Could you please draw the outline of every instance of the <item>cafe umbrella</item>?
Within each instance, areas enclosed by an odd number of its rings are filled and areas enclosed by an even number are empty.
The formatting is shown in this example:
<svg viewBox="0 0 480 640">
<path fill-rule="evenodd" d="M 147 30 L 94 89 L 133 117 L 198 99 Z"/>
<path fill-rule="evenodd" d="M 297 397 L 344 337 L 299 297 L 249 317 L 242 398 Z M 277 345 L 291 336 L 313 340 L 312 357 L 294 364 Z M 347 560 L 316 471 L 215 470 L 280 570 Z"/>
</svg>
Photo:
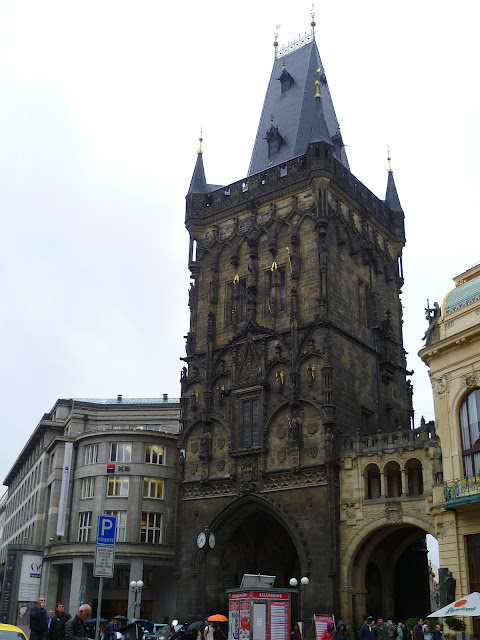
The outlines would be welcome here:
<svg viewBox="0 0 480 640">
<path fill-rule="evenodd" d="M 456 615 L 463 616 L 480 616 L 480 592 L 472 592 L 472 593 L 455 601 L 432 613 L 427 617 L 432 618 L 447 617 Z"/>
</svg>

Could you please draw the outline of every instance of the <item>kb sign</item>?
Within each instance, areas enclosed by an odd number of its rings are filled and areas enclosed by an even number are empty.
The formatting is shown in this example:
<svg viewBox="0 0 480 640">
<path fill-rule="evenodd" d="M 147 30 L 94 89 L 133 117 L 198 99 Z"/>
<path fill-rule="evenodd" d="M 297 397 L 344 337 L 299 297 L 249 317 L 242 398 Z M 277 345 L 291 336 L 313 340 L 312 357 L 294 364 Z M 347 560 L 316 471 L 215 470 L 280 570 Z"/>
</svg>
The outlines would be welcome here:
<svg viewBox="0 0 480 640">
<path fill-rule="evenodd" d="M 117 516 L 102 515 L 98 515 L 98 522 L 97 537 L 96 544 L 106 546 L 115 546 L 116 526 Z"/>
</svg>

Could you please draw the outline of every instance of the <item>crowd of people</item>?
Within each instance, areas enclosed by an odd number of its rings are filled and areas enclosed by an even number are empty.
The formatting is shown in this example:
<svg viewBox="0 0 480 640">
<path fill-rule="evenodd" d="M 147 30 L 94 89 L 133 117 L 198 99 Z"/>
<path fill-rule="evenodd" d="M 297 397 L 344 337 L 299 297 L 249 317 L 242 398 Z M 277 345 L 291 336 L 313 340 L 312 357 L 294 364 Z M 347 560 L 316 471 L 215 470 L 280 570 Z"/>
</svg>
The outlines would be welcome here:
<svg viewBox="0 0 480 640">
<path fill-rule="evenodd" d="M 55 612 L 52 610 L 47 612 L 45 608 L 45 597 L 40 597 L 30 611 L 30 640 L 88 640 L 86 622 L 90 619 L 92 611 L 90 606 L 86 604 L 81 606 L 73 618 L 65 612 L 63 603 L 57 603 Z"/>
<path fill-rule="evenodd" d="M 410 630 L 405 623 L 401 622 L 396 623 L 391 620 L 386 621 L 380 616 L 377 620 L 372 616 L 365 616 L 364 621 L 359 630 L 358 635 L 358 640 L 443 640 L 443 633 L 439 624 L 435 624 L 432 629 L 428 620 L 418 618 L 415 626 Z M 343 620 L 338 620 L 336 627 L 333 619 L 329 619 L 325 629 L 322 634 L 320 640 L 354 640 L 349 635 L 347 628 Z M 293 623 L 290 635 L 290 640 L 302 640 L 301 632 L 298 623 Z"/>
</svg>

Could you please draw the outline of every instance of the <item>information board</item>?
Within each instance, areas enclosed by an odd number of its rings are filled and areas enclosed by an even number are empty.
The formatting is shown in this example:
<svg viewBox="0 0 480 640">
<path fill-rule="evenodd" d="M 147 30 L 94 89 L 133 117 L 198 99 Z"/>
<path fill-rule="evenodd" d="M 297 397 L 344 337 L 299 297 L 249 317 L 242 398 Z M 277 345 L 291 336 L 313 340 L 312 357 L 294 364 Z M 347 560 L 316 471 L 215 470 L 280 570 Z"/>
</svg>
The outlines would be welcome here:
<svg viewBox="0 0 480 640">
<path fill-rule="evenodd" d="M 114 575 L 114 547 L 104 546 L 97 545 L 95 551 L 93 574 L 95 577 L 112 578 Z"/>
<path fill-rule="evenodd" d="M 269 618 L 270 622 L 270 640 L 287 640 L 289 637 L 289 605 L 288 601 L 278 601 L 274 602 L 270 602 L 270 614 Z"/>
</svg>

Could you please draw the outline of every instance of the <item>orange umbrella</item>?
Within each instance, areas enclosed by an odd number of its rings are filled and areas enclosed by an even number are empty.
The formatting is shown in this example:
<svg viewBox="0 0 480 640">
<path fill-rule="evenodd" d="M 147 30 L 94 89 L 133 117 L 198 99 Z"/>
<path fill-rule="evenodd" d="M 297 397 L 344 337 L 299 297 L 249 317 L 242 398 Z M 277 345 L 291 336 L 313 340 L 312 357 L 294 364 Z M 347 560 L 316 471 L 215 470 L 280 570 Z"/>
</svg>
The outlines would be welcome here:
<svg viewBox="0 0 480 640">
<path fill-rule="evenodd" d="M 221 614 L 214 614 L 207 619 L 208 622 L 227 622 L 228 620 L 228 618 Z"/>
</svg>

